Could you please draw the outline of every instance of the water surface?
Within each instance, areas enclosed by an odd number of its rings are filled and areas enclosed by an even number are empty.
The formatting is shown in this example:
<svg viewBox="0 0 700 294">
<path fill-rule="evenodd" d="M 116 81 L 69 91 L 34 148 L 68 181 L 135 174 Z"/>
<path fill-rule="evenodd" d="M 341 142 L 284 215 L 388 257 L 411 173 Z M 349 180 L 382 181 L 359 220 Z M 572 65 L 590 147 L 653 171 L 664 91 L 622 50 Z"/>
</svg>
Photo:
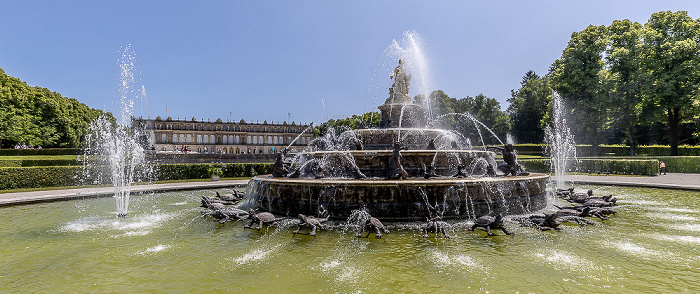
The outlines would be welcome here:
<svg viewBox="0 0 700 294">
<path fill-rule="evenodd" d="M 482 231 L 468 232 L 462 228 L 451 231 L 453 239 L 423 239 L 421 232 L 410 230 L 395 230 L 380 239 L 355 238 L 351 232 L 321 231 L 315 238 L 305 235 L 292 235 L 293 228 L 270 228 L 261 232 L 243 228 L 245 222 L 216 223 L 211 217 L 201 218 L 198 206 L 201 195 L 213 196 L 213 191 L 194 191 L 132 196 L 129 217 L 116 219 L 114 198 L 99 198 L 1 208 L 0 245 L 0 290 L 4 292 L 222 292 L 271 293 L 310 292 L 363 293 L 399 292 L 406 293 L 444 292 L 472 293 L 533 292 L 592 292 L 601 293 L 700 292 L 700 216 L 697 200 L 700 193 L 657 189 L 596 187 L 596 194 L 611 193 L 619 195 L 618 214 L 596 226 L 566 225 L 560 232 L 542 232 L 508 223 L 516 235 L 489 237 Z"/>
</svg>

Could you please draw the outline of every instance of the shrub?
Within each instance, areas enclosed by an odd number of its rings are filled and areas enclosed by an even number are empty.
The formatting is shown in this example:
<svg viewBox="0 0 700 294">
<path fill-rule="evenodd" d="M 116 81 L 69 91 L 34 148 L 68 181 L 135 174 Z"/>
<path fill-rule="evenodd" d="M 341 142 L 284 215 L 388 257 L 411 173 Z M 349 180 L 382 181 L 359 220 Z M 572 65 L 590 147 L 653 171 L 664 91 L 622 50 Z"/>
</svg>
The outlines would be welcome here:
<svg viewBox="0 0 700 294">
<path fill-rule="evenodd" d="M 215 164 L 216 166 L 209 164 L 164 164 L 158 166 L 158 174 L 157 179 L 162 180 L 202 179 L 211 177 L 210 169 L 220 169 L 222 177 L 252 177 L 261 174 L 267 174 L 271 173 L 272 165 L 271 163 L 229 163 L 225 164 Z"/>
<path fill-rule="evenodd" d="M 659 161 L 654 159 L 619 159 L 595 158 L 593 159 L 581 159 L 576 163 L 572 165 L 572 171 L 593 173 L 603 171 L 608 171 L 615 174 L 636 175 L 645 175 L 650 176 L 657 175 L 659 171 Z M 520 161 L 526 170 L 536 172 L 551 172 L 550 159 L 533 159 L 531 160 L 522 160 Z"/>
<path fill-rule="evenodd" d="M 15 156 L 38 155 L 79 155 L 83 154 L 83 150 L 79 148 L 46 148 L 44 149 L 0 149 L 0 156 Z"/>
<path fill-rule="evenodd" d="M 68 167 L 57 166 L 53 167 L 22 167 L 0 168 L 0 190 L 11 189 L 34 188 L 68 186 L 73 186 L 78 185 L 78 181 L 82 168 L 80 167 Z"/>
<path fill-rule="evenodd" d="M 638 146 L 636 150 L 636 155 L 641 156 L 670 156 L 670 147 L 667 145 L 652 145 L 650 146 Z M 629 146 L 619 145 L 600 145 L 599 148 L 600 155 L 607 156 L 629 156 Z M 514 146 L 518 153 L 524 155 L 544 155 L 544 144 L 519 144 Z M 700 146 L 681 145 L 679 148 L 679 156 L 700 156 Z M 589 156 L 593 156 L 593 147 L 590 145 L 576 145 L 577 152 L 577 156 L 582 157 Z"/>
<path fill-rule="evenodd" d="M 661 157 L 653 157 L 659 161 L 663 161 L 666 165 L 666 171 L 673 173 L 700 173 L 700 156 L 665 156 Z"/>
<path fill-rule="evenodd" d="M 70 186 L 77 186 L 83 183 L 96 183 L 96 180 L 99 175 L 93 175 L 86 179 L 81 166 L 46 166 L 42 167 L 10 167 L 0 168 L 0 190 L 13 189 Z M 208 170 L 211 164 L 165 164 L 157 166 L 156 171 L 155 179 L 160 180 L 170 180 L 203 179 L 210 177 Z M 272 163 L 231 163 L 227 164 L 221 164 L 222 177 L 251 177 L 260 174 L 270 174 L 272 167 Z M 102 180 L 109 181 L 108 178 Z"/>
</svg>

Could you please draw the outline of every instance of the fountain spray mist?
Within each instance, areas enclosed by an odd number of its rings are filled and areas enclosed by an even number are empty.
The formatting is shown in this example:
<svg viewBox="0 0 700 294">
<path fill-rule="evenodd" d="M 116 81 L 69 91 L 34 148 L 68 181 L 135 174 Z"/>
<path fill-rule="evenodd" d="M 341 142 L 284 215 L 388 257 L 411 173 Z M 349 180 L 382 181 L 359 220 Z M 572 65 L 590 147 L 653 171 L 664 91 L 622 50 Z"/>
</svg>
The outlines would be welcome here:
<svg viewBox="0 0 700 294">
<path fill-rule="evenodd" d="M 111 183 L 114 187 L 114 197 L 116 201 L 116 212 L 118 217 L 125 217 L 128 212 L 131 187 L 134 182 L 148 180 L 152 172 L 151 167 L 146 164 L 144 148 L 139 142 L 149 137 L 144 133 L 143 126 L 137 125 L 132 125 L 132 114 L 134 106 L 134 98 L 139 95 L 135 89 L 135 81 L 134 77 L 136 57 L 129 44 L 123 51 L 118 63 L 120 69 L 119 100 L 120 112 L 116 118 L 108 114 L 99 117 L 89 125 L 89 133 L 86 137 L 86 143 L 83 160 L 84 164 L 83 174 L 85 179 L 94 179 L 93 184 L 102 184 Z"/>
<path fill-rule="evenodd" d="M 546 127 L 545 132 L 545 140 L 547 148 L 546 152 L 550 155 L 551 161 L 551 169 L 554 174 L 554 181 L 557 189 L 564 189 L 564 182 L 563 178 L 568 169 L 569 163 L 576 160 L 576 151 L 574 138 L 568 126 L 564 113 L 565 108 L 563 104 L 562 99 L 555 90 L 552 94 L 553 98 L 552 102 L 553 108 L 553 118 L 551 124 Z"/>
</svg>

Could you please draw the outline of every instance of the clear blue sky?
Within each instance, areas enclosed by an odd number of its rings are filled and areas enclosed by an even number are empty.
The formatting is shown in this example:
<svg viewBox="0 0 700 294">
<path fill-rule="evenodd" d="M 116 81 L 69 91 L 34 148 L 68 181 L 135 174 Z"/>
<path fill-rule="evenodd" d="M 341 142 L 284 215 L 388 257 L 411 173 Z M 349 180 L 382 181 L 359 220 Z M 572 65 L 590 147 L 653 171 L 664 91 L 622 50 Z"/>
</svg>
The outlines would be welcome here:
<svg viewBox="0 0 700 294">
<path fill-rule="evenodd" d="M 0 0 L 0 68 L 33 86 L 42 86 L 78 100 L 92 107 L 114 112 L 118 110 L 118 83 L 120 50 L 129 44 L 137 56 L 138 86 L 145 86 L 150 105 L 135 114 L 165 116 L 166 108 L 173 118 L 221 119 L 272 121 L 287 120 L 289 112 L 293 121 L 312 122 L 370 111 L 375 91 L 369 90 L 378 61 L 394 39 L 400 41 L 404 31 L 415 31 L 421 36 L 433 87 L 444 91 L 451 97 L 461 98 L 481 93 L 499 100 L 505 110 L 511 89 L 517 89 L 523 75 L 530 69 L 544 75 L 552 62 L 560 56 L 572 33 L 590 25 L 608 25 L 615 19 L 625 19 L 645 23 L 653 12 L 686 10 L 694 18 L 700 18 L 700 1 L 560 1 L 218 1 L 66 1 Z M 385 70 L 376 76 L 372 87 L 379 87 L 377 101 L 383 102 L 391 82 Z"/>
</svg>

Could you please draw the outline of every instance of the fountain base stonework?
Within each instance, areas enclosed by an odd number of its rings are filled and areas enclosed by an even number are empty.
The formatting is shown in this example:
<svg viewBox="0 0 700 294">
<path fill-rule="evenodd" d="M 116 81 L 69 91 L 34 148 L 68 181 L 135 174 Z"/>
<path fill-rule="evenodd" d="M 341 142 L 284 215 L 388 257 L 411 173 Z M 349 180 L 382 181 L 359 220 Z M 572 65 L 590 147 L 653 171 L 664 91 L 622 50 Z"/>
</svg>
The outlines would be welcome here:
<svg viewBox="0 0 700 294">
<path fill-rule="evenodd" d="M 483 215 L 508 214 L 520 214 L 540 210 L 546 206 L 545 189 L 549 176 L 542 174 L 531 174 L 527 176 L 507 177 L 491 177 L 456 179 L 452 178 L 424 180 L 420 179 L 396 180 L 304 179 L 274 178 L 270 176 L 256 176 L 249 184 L 249 197 L 257 202 L 251 204 L 279 215 L 294 216 L 301 214 L 314 215 L 324 207 L 333 219 L 346 219 L 354 209 L 360 209 L 364 204 L 371 214 L 386 220 L 400 221 L 411 220 L 422 220 L 440 213 L 444 219 L 473 218 Z"/>
</svg>

